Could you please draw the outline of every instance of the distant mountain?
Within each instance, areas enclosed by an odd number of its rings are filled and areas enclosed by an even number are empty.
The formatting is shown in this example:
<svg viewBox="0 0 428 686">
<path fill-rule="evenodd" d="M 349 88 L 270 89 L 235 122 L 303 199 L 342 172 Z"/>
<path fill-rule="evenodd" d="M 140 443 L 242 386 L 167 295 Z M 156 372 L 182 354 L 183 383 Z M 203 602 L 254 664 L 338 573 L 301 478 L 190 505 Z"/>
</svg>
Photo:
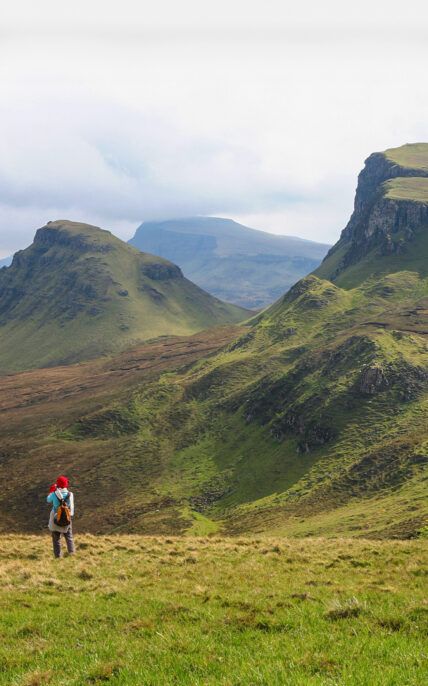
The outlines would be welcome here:
<svg viewBox="0 0 428 686">
<path fill-rule="evenodd" d="M 287 236 L 279 236 L 248 228 L 229 219 L 210 217 L 192 217 L 165 221 L 145 222 L 140 226 L 129 243 L 142 250 L 156 254 L 171 260 L 180 266 L 186 277 L 217 297 L 244 307 L 261 308 L 270 304 L 300 278 L 315 269 L 328 251 L 328 245 Z"/>
<path fill-rule="evenodd" d="M 9 256 L 9 257 L 1 259 L 0 260 L 0 268 L 2 268 L 4 266 L 8 266 L 11 264 L 13 257 L 14 256 Z"/>
<path fill-rule="evenodd" d="M 93 226 L 61 220 L 49 223 L 37 231 L 33 244 L 25 250 L 16 253 L 9 268 L 0 270 L 0 369 L 18 369 L 68 363 L 93 358 L 130 347 L 138 342 L 159 336 L 189 334 L 213 325 L 238 322 L 248 316 L 248 312 L 235 306 L 221 302 L 185 279 L 177 266 L 162 258 L 143 253 L 105 231 Z"/>
</svg>

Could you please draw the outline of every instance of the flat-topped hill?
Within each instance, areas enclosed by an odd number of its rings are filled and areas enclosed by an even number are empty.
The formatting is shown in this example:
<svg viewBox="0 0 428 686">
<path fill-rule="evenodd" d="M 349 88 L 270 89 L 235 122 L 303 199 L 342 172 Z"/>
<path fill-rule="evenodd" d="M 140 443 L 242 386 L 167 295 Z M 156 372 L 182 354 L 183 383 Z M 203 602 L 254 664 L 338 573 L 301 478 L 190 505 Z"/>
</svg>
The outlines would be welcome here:
<svg viewBox="0 0 428 686">
<path fill-rule="evenodd" d="M 129 242 L 138 248 L 164 257 L 179 265 L 186 277 L 217 297 L 244 307 L 261 308 L 270 304 L 300 278 L 316 268 L 328 251 L 328 245 L 283 235 L 274 235 L 247 227 L 229 219 L 214 217 L 192 217 L 143 223 Z"/>
<path fill-rule="evenodd" d="M 96 357 L 127 348 L 141 341 L 164 335 L 184 335 L 218 324 L 238 322 L 247 316 L 246 311 L 218 300 L 185 279 L 179 267 L 160 257 L 142 252 L 115 237 L 108 231 L 85 224 L 59 220 L 48 224 L 37 231 L 33 244 L 28 248 L 15 254 L 11 266 L 0 270 L 0 369 L 15 369 L 68 363 Z"/>
</svg>

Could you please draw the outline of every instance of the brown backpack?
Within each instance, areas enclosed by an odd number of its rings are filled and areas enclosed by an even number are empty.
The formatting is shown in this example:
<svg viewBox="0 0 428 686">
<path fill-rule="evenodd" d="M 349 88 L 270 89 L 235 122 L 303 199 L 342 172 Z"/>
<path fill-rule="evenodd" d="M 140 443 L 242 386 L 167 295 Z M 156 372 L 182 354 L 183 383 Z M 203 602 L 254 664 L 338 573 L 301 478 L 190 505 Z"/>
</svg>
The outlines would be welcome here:
<svg viewBox="0 0 428 686">
<path fill-rule="evenodd" d="M 57 526 L 64 527 L 68 526 L 71 522 L 71 517 L 69 509 L 67 502 L 69 499 L 69 492 L 65 497 L 57 498 L 61 501 L 58 509 L 54 516 L 54 522 Z"/>
</svg>

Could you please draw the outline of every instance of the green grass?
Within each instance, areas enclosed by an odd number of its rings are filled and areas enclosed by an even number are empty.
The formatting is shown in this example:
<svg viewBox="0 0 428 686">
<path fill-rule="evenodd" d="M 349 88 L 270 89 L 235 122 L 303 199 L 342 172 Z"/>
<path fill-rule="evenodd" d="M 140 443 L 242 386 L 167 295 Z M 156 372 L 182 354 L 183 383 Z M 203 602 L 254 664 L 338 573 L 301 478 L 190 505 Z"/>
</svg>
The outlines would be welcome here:
<svg viewBox="0 0 428 686">
<path fill-rule="evenodd" d="M 393 148 L 386 150 L 383 154 L 394 163 L 404 167 L 426 171 L 428 172 L 428 143 L 415 143 L 413 144 L 407 144 L 397 148 Z"/>
<path fill-rule="evenodd" d="M 387 181 L 384 186 L 386 191 L 385 197 L 401 200 L 412 200 L 412 201 L 428 203 L 428 178 L 420 177 L 402 177 Z M 427 166 L 427 173 L 428 171 L 428 164 Z"/>
<path fill-rule="evenodd" d="M 427 541 L 390 542 L 338 539 L 312 539 L 300 540 L 260 537 L 231 539 L 219 537 L 185 539 L 135 536 L 77 536 L 77 554 L 62 560 L 52 559 L 48 534 L 44 537 L 5 536 L 0 539 L 0 684 L 18 686 L 106 684 L 130 686 L 211 685 L 293 686 L 300 684 L 351 686 L 416 686 L 423 683 L 426 673 L 424 633 L 427 627 L 426 582 Z"/>
</svg>

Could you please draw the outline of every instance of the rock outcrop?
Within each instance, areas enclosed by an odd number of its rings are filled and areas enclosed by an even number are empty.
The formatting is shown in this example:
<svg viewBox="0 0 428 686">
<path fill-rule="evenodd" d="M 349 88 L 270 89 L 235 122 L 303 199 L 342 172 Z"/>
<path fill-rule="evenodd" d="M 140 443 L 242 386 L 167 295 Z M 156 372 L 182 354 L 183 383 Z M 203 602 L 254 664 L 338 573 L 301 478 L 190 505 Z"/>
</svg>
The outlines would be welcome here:
<svg viewBox="0 0 428 686">
<path fill-rule="evenodd" d="M 375 365 L 369 365 L 363 368 L 358 386 L 359 391 L 363 394 L 368 395 L 374 395 L 385 388 L 388 382 L 387 382 L 383 368 L 379 365 L 373 364 Z"/>
<path fill-rule="evenodd" d="M 383 153 L 372 153 L 365 161 L 365 166 L 358 176 L 358 182 L 354 204 L 354 210 L 348 223 L 341 235 L 341 240 L 349 239 L 354 240 L 358 239 L 359 230 L 370 217 L 373 206 L 376 202 L 380 187 L 385 181 L 399 177 L 428 177 L 428 171 L 417 167 L 406 167 L 396 164 Z M 337 244 L 331 249 L 329 255 L 337 249 Z"/>
</svg>

